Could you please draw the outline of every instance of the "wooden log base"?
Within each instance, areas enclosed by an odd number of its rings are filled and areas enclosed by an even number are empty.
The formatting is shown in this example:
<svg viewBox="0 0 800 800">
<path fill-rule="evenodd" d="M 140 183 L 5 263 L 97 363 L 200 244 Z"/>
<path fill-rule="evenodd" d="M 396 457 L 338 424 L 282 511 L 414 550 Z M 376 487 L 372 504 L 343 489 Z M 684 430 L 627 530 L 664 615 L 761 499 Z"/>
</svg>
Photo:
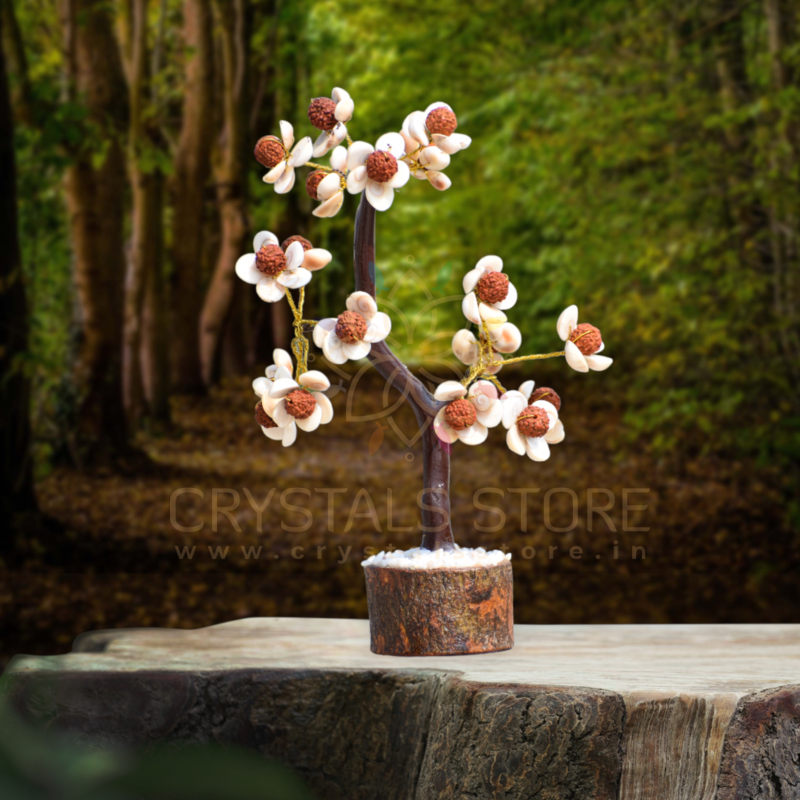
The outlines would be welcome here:
<svg viewBox="0 0 800 800">
<path fill-rule="evenodd" d="M 513 580 L 510 560 L 490 566 L 452 568 L 408 569 L 371 566 L 365 567 L 370 623 L 371 652 L 381 655 L 402 656 L 430 656 L 476 654 L 510 650 L 513 646 Z"/>
</svg>

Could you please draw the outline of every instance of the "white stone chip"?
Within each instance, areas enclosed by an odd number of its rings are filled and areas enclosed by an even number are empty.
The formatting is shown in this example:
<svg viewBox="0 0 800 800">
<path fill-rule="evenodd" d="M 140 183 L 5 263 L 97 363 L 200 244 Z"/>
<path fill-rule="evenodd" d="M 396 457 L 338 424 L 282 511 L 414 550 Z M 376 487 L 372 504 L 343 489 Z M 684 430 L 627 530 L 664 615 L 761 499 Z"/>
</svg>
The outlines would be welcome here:
<svg viewBox="0 0 800 800">
<path fill-rule="evenodd" d="M 417 569 L 474 567 L 481 566 L 487 567 L 499 564 L 506 560 L 511 560 L 511 553 L 506 554 L 499 550 L 486 551 L 483 547 L 473 548 L 462 548 L 457 545 L 450 551 L 441 550 L 432 551 L 421 548 L 414 548 L 406 551 L 398 550 L 390 552 L 383 551 L 362 561 L 362 567 L 372 566 L 386 568 Z"/>
</svg>

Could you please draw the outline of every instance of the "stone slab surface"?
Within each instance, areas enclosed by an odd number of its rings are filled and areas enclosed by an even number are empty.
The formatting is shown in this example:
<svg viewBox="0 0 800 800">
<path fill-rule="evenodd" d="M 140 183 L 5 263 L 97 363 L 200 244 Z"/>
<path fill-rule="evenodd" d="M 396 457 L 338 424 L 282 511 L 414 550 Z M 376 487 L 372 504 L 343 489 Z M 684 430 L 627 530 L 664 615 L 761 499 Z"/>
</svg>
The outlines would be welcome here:
<svg viewBox="0 0 800 800">
<path fill-rule="evenodd" d="M 800 797 L 800 625 L 640 626 L 516 626 L 514 650 L 483 655 L 399 659 L 370 653 L 367 621 L 308 619 L 250 619 L 193 631 L 155 629 L 104 631 L 79 636 L 70 655 L 50 657 L 16 657 L 9 666 L 5 690 L 24 715 L 41 725 L 66 729 L 86 744 L 146 747 L 165 742 L 219 742 L 245 745 L 293 766 L 323 798 L 409 798 L 481 798 L 637 800 L 734 800 Z"/>
</svg>

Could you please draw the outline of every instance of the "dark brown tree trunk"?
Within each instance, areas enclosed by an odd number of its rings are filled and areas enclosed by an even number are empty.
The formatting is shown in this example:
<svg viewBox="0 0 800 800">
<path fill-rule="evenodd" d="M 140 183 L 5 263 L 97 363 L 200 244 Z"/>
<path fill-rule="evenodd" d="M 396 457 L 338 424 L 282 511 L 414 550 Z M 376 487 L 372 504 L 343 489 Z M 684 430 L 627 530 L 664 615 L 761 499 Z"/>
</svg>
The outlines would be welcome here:
<svg viewBox="0 0 800 800">
<path fill-rule="evenodd" d="M 153 178 L 151 205 L 149 209 L 151 221 L 148 227 L 152 237 L 150 248 L 153 254 L 145 270 L 145 289 L 142 318 L 141 362 L 143 386 L 150 420 L 161 429 L 170 426 L 171 420 L 169 399 L 171 387 L 169 349 L 169 313 L 166 278 L 164 273 L 163 242 L 163 216 L 164 178 L 159 172 Z"/>
<path fill-rule="evenodd" d="M 14 0 L 0 0 L 0 11 L 2 31 L 1 43 L 6 61 L 6 73 L 10 90 L 10 95 L 13 113 L 17 123 L 32 124 L 33 120 L 33 102 L 26 56 L 20 28 L 15 11 Z"/>
<path fill-rule="evenodd" d="M 121 374 L 124 258 L 123 231 L 125 166 L 122 142 L 127 122 L 127 92 L 118 45 L 114 36 L 109 6 L 104 0 L 60 0 L 65 37 L 65 94 L 85 103 L 91 136 L 100 138 L 80 151 L 66 173 L 65 188 L 74 250 L 76 287 L 80 308 L 81 336 L 75 373 L 75 380 L 78 397 L 73 453 L 76 462 L 84 465 L 128 451 L 127 430 L 123 406 Z"/>
<path fill-rule="evenodd" d="M 202 374 L 205 385 L 211 385 L 218 380 L 220 369 L 220 347 L 225 326 L 229 319 L 234 292 L 235 262 L 251 244 L 248 240 L 249 228 L 245 202 L 246 194 L 247 118 L 248 114 L 247 85 L 249 42 L 247 19 L 244 0 L 236 0 L 232 5 L 217 0 L 215 7 L 221 36 L 224 124 L 215 174 L 221 233 L 221 243 L 212 278 L 207 291 L 201 315 L 200 330 L 200 350 Z"/>
<path fill-rule="evenodd" d="M 778 109 L 785 107 L 782 102 L 774 102 L 772 115 L 775 129 L 781 132 L 773 141 L 771 164 L 775 182 L 769 193 L 767 206 L 773 271 L 773 309 L 779 324 L 780 343 L 786 369 L 794 382 L 796 396 L 800 394 L 800 269 L 800 250 L 798 240 L 796 199 L 798 188 L 796 173 L 800 143 L 800 128 L 795 121 L 782 122 Z M 773 89 L 778 94 L 795 84 L 796 77 L 788 53 L 791 46 L 796 44 L 797 11 L 794 3 L 783 0 L 765 0 L 765 7 Z"/>
<path fill-rule="evenodd" d="M 210 156 L 213 139 L 212 130 L 213 70 L 212 10 L 209 0 L 184 0 L 184 38 L 186 47 L 193 51 L 186 58 L 186 83 L 181 132 L 174 164 L 175 170 L 171 186 L 173 211 L 172 234 L 172 261 L 174 270 L 172 284 L 172 376 L 175 391 L 181 393 L 198 393 L 204 390 L 200 361 L 199 330 L 201 304 L 201 266 L 203 262 L 203 226 L 205 206 L 205 191 L 210 172 Z"/>
<path fill-rule="evenodd" d="M 436 400 L 424 385 L 393 353 L 385 341 L 373 345 L 368 357 L 377 370 L 394 388 L 403 393 L 413 409 L 422 433 L 423 455 L 423 487 L 419 498 L 423 536 L 421 546 L 431 550 L 451 549 L 454 541 L 451 526 L 449 492 L 450 470 L 450 445 L 440 441 L 433 429 L 435 414 L 446 404 Z M 362 194 L 355 222 L 354 245 L 355 290 L 366 292 L 375 298 L 375 232 L 376 212 Z"/>
<path fill-rule="evenodd" d="M 0 407 L 3 411 L 0 420 L 0 510 L 6 531 L 10 530 L 14 515 L 20 512 L 33 512 L 37 509 L 33 486 L 30 444 L 31 436 L 29 411 L 30 389 L 24 361 L 28 345 L 28 313 L 18 238 L 16 182 L 13 137 L 13 123 L 8 79 L 3 52 L 0 48 L 0 240 L 3 244 L 0 248 Z M 0 550 L 5 550 L 11 543 L 6 533 L 0 540 Z M 0 17 L 0 31 L 6 18 Z"/>
<path fill-rule="evenodd" d="M 128 152 L 133 201 L 132 244 L 126 279 L 124 362 L 124 396 L 129 425 L 134 428 L 143 414 L 146 399 L 150 417 L 163 424 L 169 424 L 169 382 L 164 378 L 168 370 L 168 356 L 164 349 L 166 332 L 163 262 L 163 205 L 164 179 L 158 167 L 152 165 L 151 153 L 160 147 L 154 104 L 151 98 L 150 49 L 148 42 L 148 18 L 149 0 L 133 0 L 129 5 L 130 18 L 123 28 L 127 39 L 130 118 Z"/>
</svg>

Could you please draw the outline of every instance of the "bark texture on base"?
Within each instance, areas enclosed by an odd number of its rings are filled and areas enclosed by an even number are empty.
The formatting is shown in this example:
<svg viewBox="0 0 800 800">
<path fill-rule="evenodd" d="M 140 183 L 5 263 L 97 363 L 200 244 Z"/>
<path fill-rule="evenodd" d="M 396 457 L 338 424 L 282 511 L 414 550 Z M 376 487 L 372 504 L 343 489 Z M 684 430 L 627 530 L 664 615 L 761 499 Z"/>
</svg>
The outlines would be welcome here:
<svg viewBox="0 0 800 800">
<path fill-rule="evenodd" d="M 726 735 L 715 800 L 798 800 L 800 796 L 800 685 L 767 690 L 741 698 Z"/>
<path fill-rule="evenodd" d="M 468 568 L 400 569 L 370 566 L 365 567 L 370 623 L 371 651 L 383 655 L 408 656 L 470 654 L 507 650 L 513 647 L 513 581 L 510 561 L 503 561 L 496 566 Z"/>
<path fill-rule="evenodd" d="M 593 689 L 479 685 L 453 679 L 442 688 L 431 720 L 429 737 L 416 797 L 420 799 L 457 800 L 464 798 L 512 798 L 545 800 L 617 798 L 622 756 L 622 732 L 625 716 L 625 703 L 618 694 Z"/>
<path fill-rule="evenodd" d="M 341 671 L 238 670 L 229 672 L 190 673 L 160 672 L 72 673 L 15 676 L 9 691 L 13 704 L 36 726 L 63 731 L 75 743 L 95 748 L 136 747 L 139 751 L 162 745 L 220 744 L 246 747 L 293 768 L 317 796 L 326 800 L 441 800 L 470 797 L 474 800 L 554 800 L 571 796 L 583 800 L 616 800 L 621 765 L 624 700 L 614 693 L 587 689 L 473 684 L 437 671 Z"/>
</svg>

